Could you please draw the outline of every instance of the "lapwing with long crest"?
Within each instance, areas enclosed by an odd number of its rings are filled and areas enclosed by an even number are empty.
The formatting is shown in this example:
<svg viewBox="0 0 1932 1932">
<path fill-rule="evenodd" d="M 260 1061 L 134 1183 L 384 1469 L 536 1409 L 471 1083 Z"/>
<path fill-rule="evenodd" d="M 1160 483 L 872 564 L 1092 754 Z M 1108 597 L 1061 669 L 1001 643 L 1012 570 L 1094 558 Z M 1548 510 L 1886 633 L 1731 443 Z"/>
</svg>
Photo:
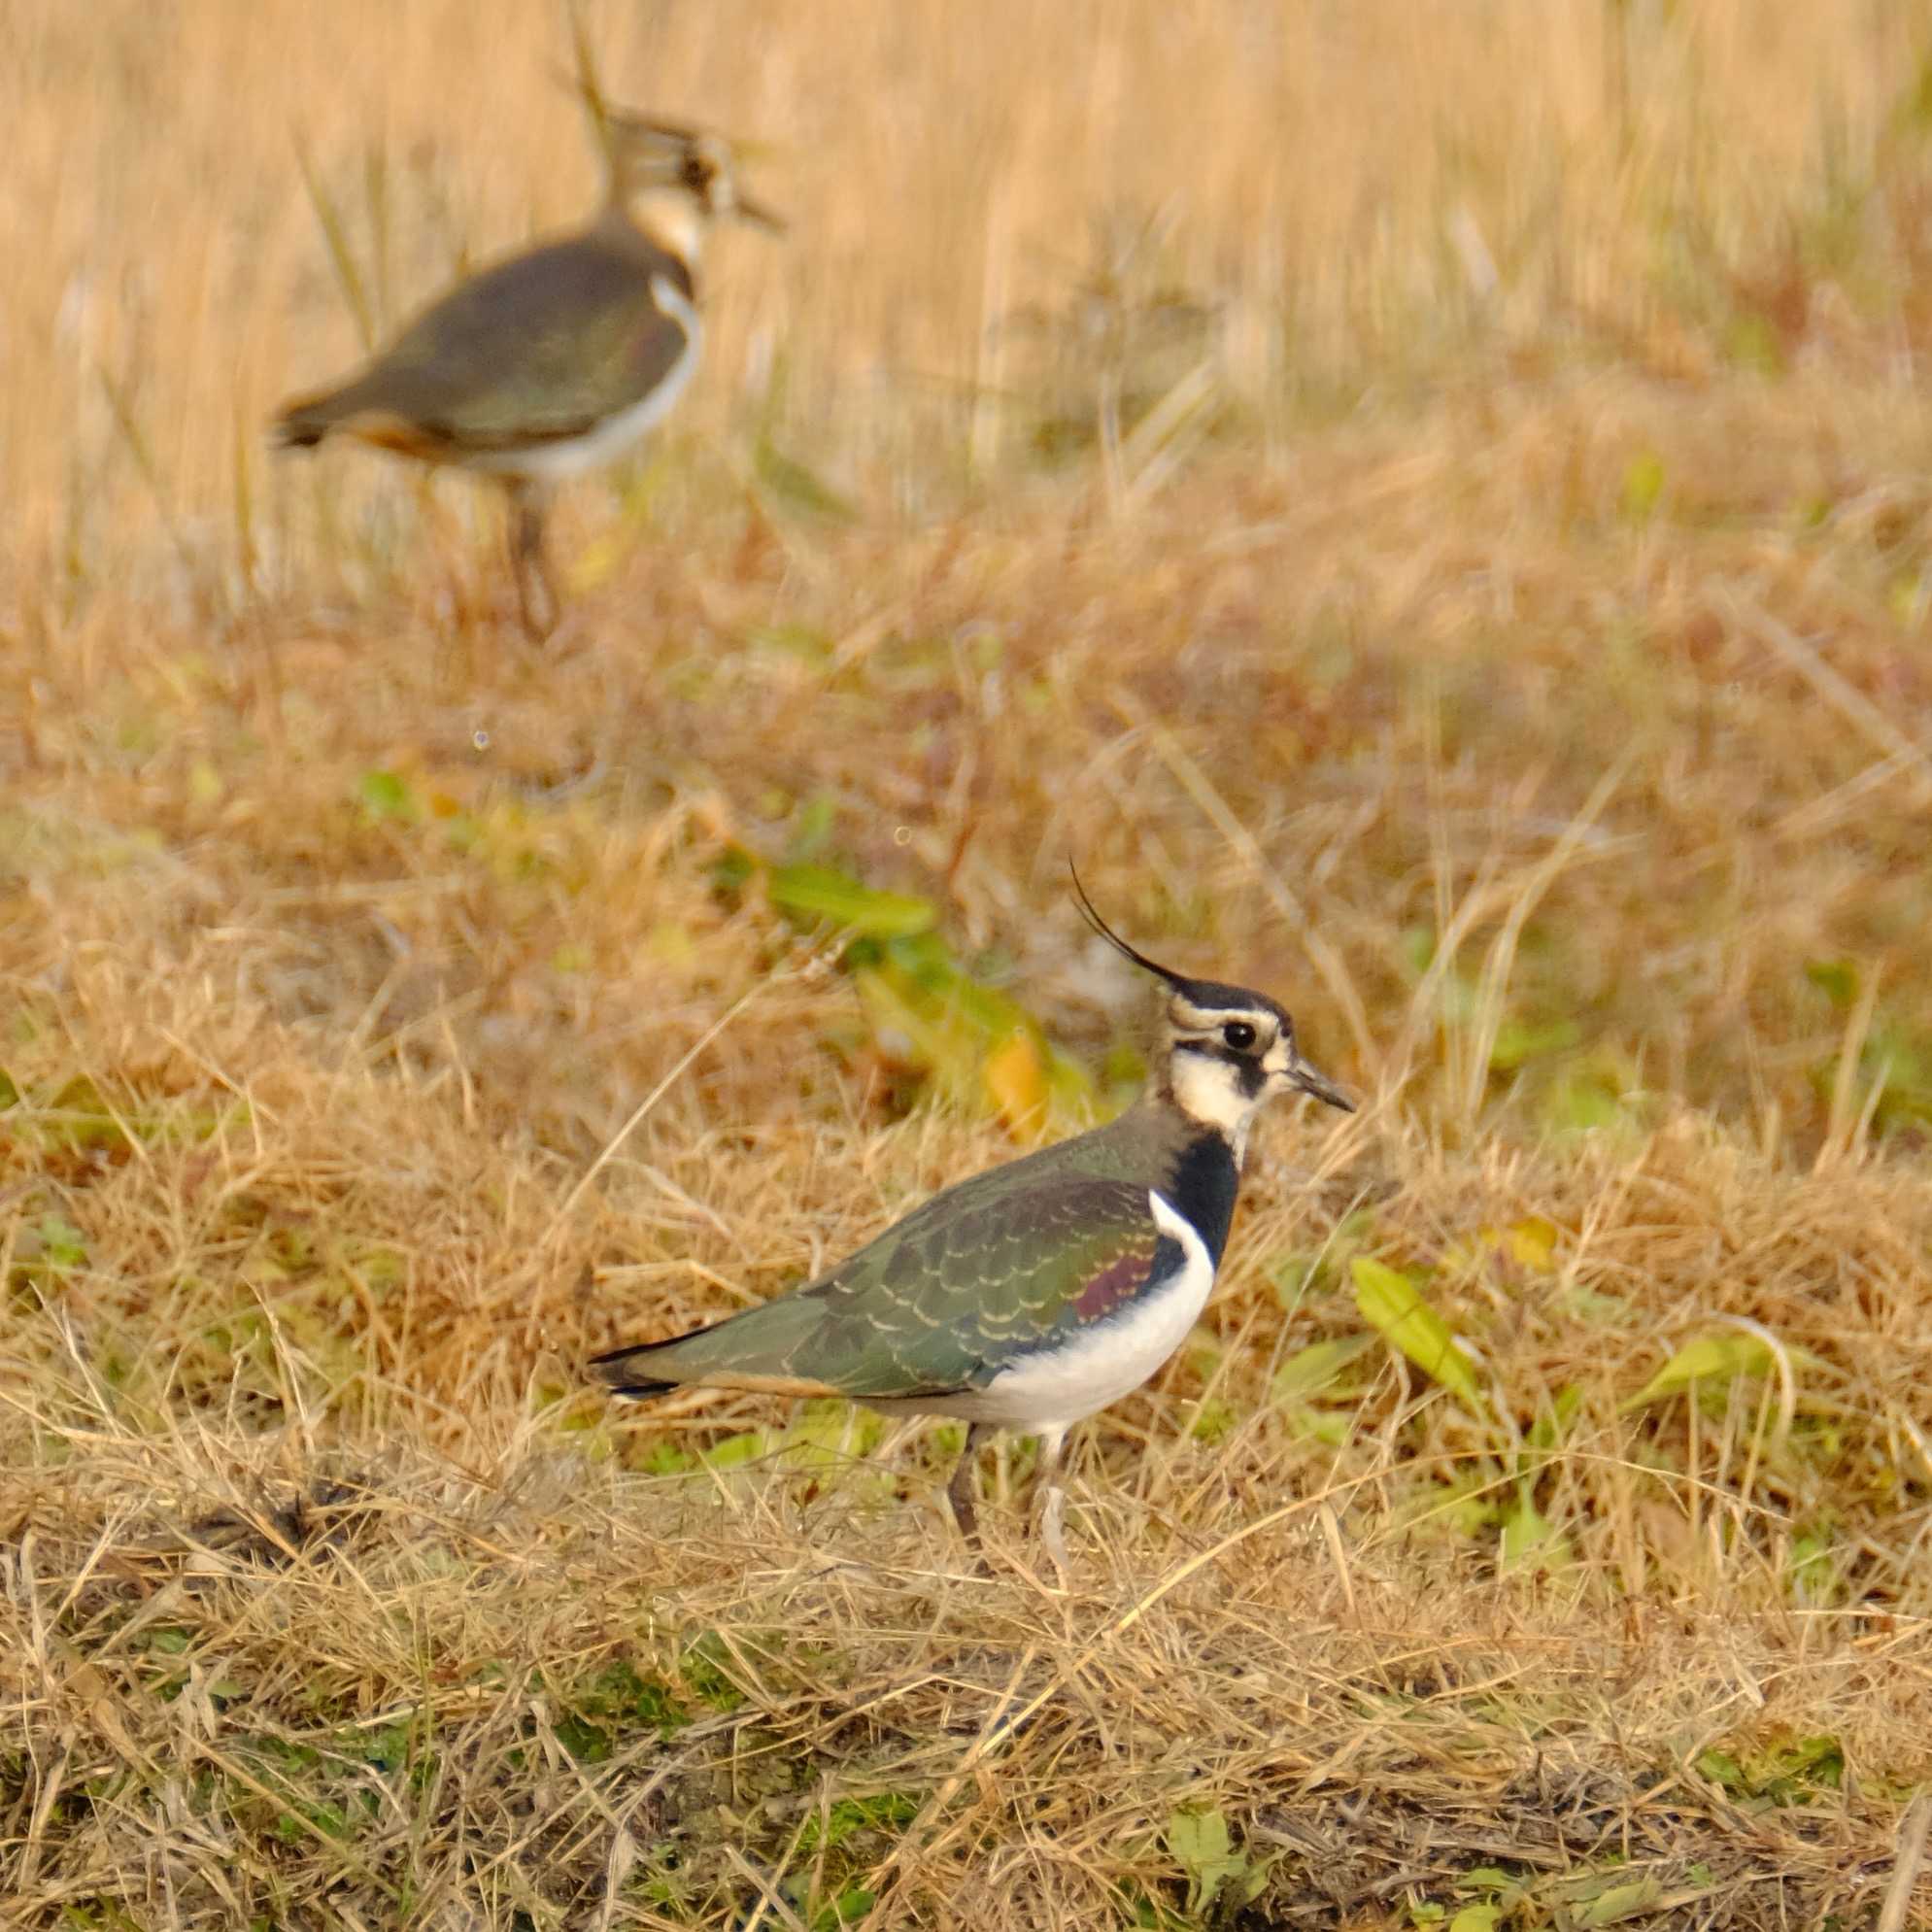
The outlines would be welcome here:
<svg viewBox="0 0 1932 1932">
<path fill-rule="evenodd" d="M 552 485 L 611 461 L 663 420 L 692 378 L 703 342 L 697 276 L 709 224 L 729 215 L 778 230 L 781 220 L 744 190 L 733 146 L 716 133 L 594 104 L 608 164 L 605 203 L 590 224 L 508 257 L 454 288 L 410 322 L 390 345 L 343 384 L 285 405 L 273 426 L 284 447 L 311 448 L 338 434 L 428 463 L 460 467 L 498 478 L 509 495 L 511 558 L 523 625 L 534 638 L 554 625 L 560 604 L 542 543 L 545 498 Z"/>
<path fill-rule="evenodd" d="M 1179 1347 L 1204 1307 L 1229 1234 L 1248 1134 L 1258 1111 L 1276 1097 L 1303 1094 L 1348 1112 L 1354 1102 L 1301 1056 L 1291 1016 L 1267 995 L 1183 974 L 1139 953 L 1103 922 L 1075 878 L 1079 906 L 1098 934 L 1167 988 L 1162 1040 L 1144 1095 L 1113 1122 L 948 1187 L 816 1280 L 725 1320 L 667 1340 L 629 1346 L 594 1358 L 593 1372 L 619 1396 L 643 1399 L 685 1385 L 850 1400 L 880 1411 L 964 1417 L 969 1430 L 947 1495 L 966 1541 L 976 1544 L 975 1452 L 988 1432 L 1004 1428 L 1039 1438 L 1042 1537 L 1057 1567 L 1067 1572 L 1061 1463 L 1068 1428 L 1144 1383 Z"/>
</svg>

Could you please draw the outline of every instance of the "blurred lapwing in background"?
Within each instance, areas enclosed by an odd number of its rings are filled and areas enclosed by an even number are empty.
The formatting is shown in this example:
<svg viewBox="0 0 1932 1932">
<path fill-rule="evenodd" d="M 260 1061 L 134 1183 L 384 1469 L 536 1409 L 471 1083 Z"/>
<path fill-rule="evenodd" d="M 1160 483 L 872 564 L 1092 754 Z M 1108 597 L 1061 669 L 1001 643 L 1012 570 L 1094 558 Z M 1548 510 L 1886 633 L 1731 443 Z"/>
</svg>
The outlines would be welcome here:
<svg viewBox="0 0 1932 1932">
<path fill-rule="evenodd" d="M 740 186 L 735 148 L 722 137 L 688 125 L 604 108 L 593 101 L 609 163 L 604 207 L 588 226 L 518 254 L 459 284 L 410 322 L 390 346 L 342 385 L 286 405 L 273 425 L 283 446 L 308 449 L 339 434 L 435 465 L 453 465 L 498 478 L 508 491 L 512 562 L 524 627 L 534 638 L 549 631 L 560 604 L 543 546 L 543 517 L 549 488 L 612 460 L 664 420 L 691 379 L 704 341 L 697 278 L 707 228 L 715 219 L 733 215 L 776 231 L 784 224 Z"/>
<path fill-rule="evenodd" d="M 967 1441 L 947 1494 L 967 1542 L 976 1542 L 975 1451 L 986 1432 L 1006 1427 L 1039 1437 L 1043 1538 L 1057 1566 L 1067 1569 L 1060 1465 L 1068 1429 L 1145 1382 L 1182 1343 L 1205 1305 L 1230 1229 L 1248 1129 L 1271 1099 L 1300 1093 L 1351 1112 L 1352 1102 L 1301 1056 L 1291 1016 L 1270 997 L 1240 987 L 1185 976 L 1145 957 L 1111 932 L 1080 891 L 1080 906 L 1099 933 L 1169 990 L 1155 1073 L 1140 1101 L 1113 1122 L 947 1188 L 812 1284 L 674 1339 L 624 1348 L 594 1359 L 593 1371 L 619 1395 L 646 1399 L 682 1384 L 850 1400 L 882 1410 L 966 1418 Z"/>
</svg>

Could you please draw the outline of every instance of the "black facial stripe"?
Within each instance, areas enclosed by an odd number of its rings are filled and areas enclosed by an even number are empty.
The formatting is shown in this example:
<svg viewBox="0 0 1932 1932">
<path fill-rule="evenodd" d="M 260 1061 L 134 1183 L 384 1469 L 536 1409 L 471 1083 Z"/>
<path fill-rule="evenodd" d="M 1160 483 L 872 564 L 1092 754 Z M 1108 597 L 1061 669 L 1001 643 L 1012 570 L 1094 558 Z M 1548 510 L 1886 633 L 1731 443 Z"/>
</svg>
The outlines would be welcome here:
<svg viewBox="0 0 1932 1932">
<path fill-rule="evenodd" d="M 1215 1035 L 1206 1037 L 1182 1037 L 1175 1042 L 1176 1050 L 1196 1054 L 1235 1069 L 1237 1075 L 1237 1086 L 1244 1097 L 1252 1099 L 1260 1093 L 1269 1077 L 1258 1053 L 1230 1050 Z"/>
<path fill-rule="evenodd" d="M 1271 1050 L 1275 1042 L 1269 1034 L 1257 1029 L 1257 1037 L 1248 1048 L 1231 1048 L 1225 1040 L 1221 1023 L 1212 1028 L 1179 1033 L 1174 1039 L 1177 1047 L 1215 1053 L 1225 1057 L 1261 1057 Z"/>
</svg>

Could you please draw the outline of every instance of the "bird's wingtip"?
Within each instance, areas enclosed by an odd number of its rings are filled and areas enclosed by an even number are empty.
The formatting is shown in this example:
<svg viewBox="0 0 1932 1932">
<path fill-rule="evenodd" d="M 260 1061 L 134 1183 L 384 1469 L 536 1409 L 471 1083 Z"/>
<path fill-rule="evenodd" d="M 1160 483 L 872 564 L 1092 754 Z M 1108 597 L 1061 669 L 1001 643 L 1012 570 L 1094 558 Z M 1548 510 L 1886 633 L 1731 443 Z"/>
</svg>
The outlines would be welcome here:
<svg viewBox="0 0 1932 1932">
<path fill-rule="evenodd" d="M 613 1351 L 591 1358 L 586 1367 L 592 1378 L 600 1383 L 613 1395 L 639 1400 L 661 1394 L 676 1386 L 674 1382 L 654 1378 L 642 1372 L 633 1372 L 630 1365 L 639 1354 L 646 1352 L 633 1346 Z"/>
<path fill-rule="evenodd" d="M 316 447 L 322 441 L 331 424 L 317 412 L 314 403 L 303 401 L 287 405 L 272 418 L 268 426 L 273 447 L 285 449 L 304 449 Z"/>
</svg>

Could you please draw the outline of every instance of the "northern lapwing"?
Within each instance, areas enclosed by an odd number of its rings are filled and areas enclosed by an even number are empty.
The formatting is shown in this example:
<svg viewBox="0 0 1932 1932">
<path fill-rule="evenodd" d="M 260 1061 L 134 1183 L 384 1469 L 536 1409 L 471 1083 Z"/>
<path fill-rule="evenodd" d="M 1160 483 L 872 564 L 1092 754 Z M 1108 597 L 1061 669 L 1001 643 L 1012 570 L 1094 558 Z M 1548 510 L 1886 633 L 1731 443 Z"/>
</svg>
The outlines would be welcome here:
<svg viewBox="0 0 1932 1932">
<path fill-rule="evenodd" d="M 611 111 L 602 116 L 609 167 L 605 205 L 590 225 L 507 258 L 456 287 L 417 318 L 368 366 L 337 388 L 285 405 L 274 425 L 282 445 L 308 449 L 338 433 L 436 465 L 452 465 L 496 476 L 509 492 L 511 558 L 525 627 L 539 636 L 555 622 L 559 600 L 543 551 L 543 514 L 547 488 L 610 460 L 663 420 L 690 380 L 703 344 L 696 277 L 708 223 L 729 214 L 777 230 L 779 218 L 743 192 L 729 143 L 699 128 Z"/>
<path fill-rule="evenodd" d="M 1270 997 L 1244 988 L 1187 976 L 1146 958 L 1105 925 L 1074 880 L 1082 912 L 1107 943 L 1166 985 L 1165 1027 L 1153 1076 L 1141 1099 L 1113 1122 L 947 1188 L 817 1280 L 704 1329 L 599 1356 L 590 1366 L 619 1396 L 649 1399 L 680 1384 L 850 1400 L 880 1410 L 965 1417 L 970 1427 L 947 1495 L 966 1542 L 976 1543 L 975 1451 L 987 1431 L 1005 1427 L 1039 1438 L 1043 1538 L 1056 1564 L 1066 1572 L 1060 1464 L 1068 1429 L 1145 1382 L 1182 1343 L 1204 1306 L 1227 1240 L 1249 1127 L 1269 1100 L 1299 1092 L 1349 1112 L 1354 1103 L 1301 1056 L 1291 1016 Z"/>
</svg>

